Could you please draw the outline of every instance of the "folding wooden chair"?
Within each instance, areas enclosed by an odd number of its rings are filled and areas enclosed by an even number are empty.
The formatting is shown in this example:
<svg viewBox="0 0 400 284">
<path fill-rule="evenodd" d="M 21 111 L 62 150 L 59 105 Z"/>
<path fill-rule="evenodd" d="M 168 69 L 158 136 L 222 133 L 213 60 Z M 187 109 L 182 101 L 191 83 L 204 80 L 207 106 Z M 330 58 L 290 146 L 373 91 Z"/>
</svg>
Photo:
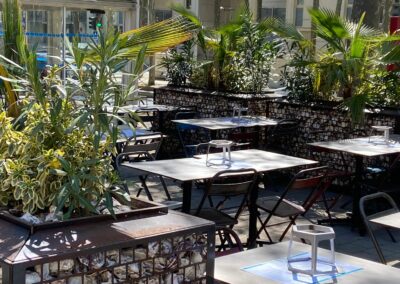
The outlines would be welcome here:
<svg viewBox="0 0 400 284">
<path fill-rule="evenodd" d="M 231 228 L 238 222 L 238 219 L 243 210 L 245 205 L 246 205 L 248 196 L 254 185 L 257 178 L 257 171 L 253 169 L 241 169 L 237 170 L 224 170 L 219 172 L 210 180 L 206 184 L 202 198 L 197 208 L 191 212 L 195 215 L 208 220 L 214 221 L 217 226 L 225 226 Z M 240 197 L 239 206 L 236 207 L 236 211 L 233 216 L 223 212 L 222 205 L 225 200 L 234 197 Z M 210 208 L 204 208 L 204 202 L 212 197 L 218 197 L 223 199 L 217 206 L 213 206 Z"/>
<path fill-rule="evenodd" d="M 326 188 L 325 180 L 327 171 L 327 166 L 319 167 L 302 170 L 294 176 L 285 189 L 281 196 L 272 196 L 260 198 L 257 201 L 257 208 L 259 212 L 258 219 L 260 221 L 261 225 L 257 232 L 257 237 L 258 239 L 263 230 L 269 239 L 269 243 L 273 242 L 267 230 L 268 227 L 289 223 L 279 239 L 280 242 L 300 215 L 305 215 L 312 206 L 322 195 Z M 293 202 L 287 199 L 288 194 L 296 190 L 308 190 L 308 194 L 298 203 Z M 290 220 L 272 224 L 268 224 L 273 216 L 284 218 L 288 218 Z M 263 221 L 259 211 L 264 211 L 268 213 L 267 218 Z"/>
<path fill-rule="evenodd" d="M 138 191 L 137 196 L 139 196 L 142 190 L 144 190 L 149 200 L 153 202 L 153 198 L 147 185 L 146 182 L 148 175 L 147 173 L 127 167 L 123 166 L 122 162 L 128 162 L 132 163 L 146 161 L 151 161 L 156 159 L 164 136 L 160 133 L 155 133 L 147 137 L 143 137 L 139 140 L 135 140 L 134 138 L 128 140 L 122 148 L 122 152 L 116 158 L 116 168 L 119 175 L 121 179 L 125 182 L 124 185 L 125 189 L 127 189 L 126 181 L 139 179 L 143 187 Z M 159 176 L 163 188 L 168 200 L 172 200 L 165 182 L 162 176 Z"/>
</svg>

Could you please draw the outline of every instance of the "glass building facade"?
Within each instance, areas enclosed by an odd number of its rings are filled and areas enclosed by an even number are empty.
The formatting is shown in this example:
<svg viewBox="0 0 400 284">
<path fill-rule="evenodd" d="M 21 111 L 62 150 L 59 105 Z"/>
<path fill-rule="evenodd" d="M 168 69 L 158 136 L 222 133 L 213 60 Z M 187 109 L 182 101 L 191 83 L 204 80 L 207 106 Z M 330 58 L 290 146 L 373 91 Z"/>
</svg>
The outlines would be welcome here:
<svg viewBox="0 0 400 284">
<path fill-rule="evenodd" d="M 68 56 L 67 51 L 64 56 L 65 45 L 64 38 L 68 37 L 70 40 L 74 37 L 78 38 L 82 47 L 92 40 L 97 40 L 97 31 L 91 27 L 90 22 L 91 18 L 96 18 L 96 23 L 101 23 L 102 26 L 112 26 L 117 30 L 121 32 L 134 28 L 135 24 L 136 7 L 134 1 L 96 1 L 96 3 L 89 1 L 68 1 L 68 6 L 63 6 L 62 1 L 54 1 L 50 0 L 46 1 L 34 1 L 21 1 L 23 10 L 22 21 L 23 27 L 30 47 L 36 48 L 40 67 L 44 67 L 47 64 L 57 64 L 61 60 L 54 57 L 62 58 Z M 3 36 L 2 9 L 0 5 L 0 36 Z M 93 9 L 101 9 L 101 11 L 93 11 Z"/>
</svg>

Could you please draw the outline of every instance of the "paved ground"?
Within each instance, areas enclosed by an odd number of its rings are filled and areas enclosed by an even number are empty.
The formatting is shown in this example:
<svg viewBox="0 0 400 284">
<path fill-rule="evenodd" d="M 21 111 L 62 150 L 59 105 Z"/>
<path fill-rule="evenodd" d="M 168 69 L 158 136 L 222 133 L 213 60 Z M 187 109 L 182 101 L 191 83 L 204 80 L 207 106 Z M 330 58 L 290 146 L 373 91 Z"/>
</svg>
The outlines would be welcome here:
<svg viewBox="0 0 400 284">
<path fill-rule="evenodd" d="M 364 236 L 360 236 L 356 230 L 352 230 L 349 225 L 335 225 L 334 229 L 336 233 L 335 247 L 336 251 L 378 262 L 379 259 L 372 243 L 368 235 Z M 396 243 L 392 242 L 387 233 L 383 231 L 379 233 L 378 238 L 385 256 L 389 265 L 400 268 L 400 236 L 400 232 L 394 232 L 394 236 L 399 242 Z M 153 196 L 156 201 L 162 201 L 166 199 L 158 178 L 150 178 L 148 183 Z M 246 239 L 249 211 L 245 211 L 240 218 L 240 222 L 234 229 L 240 236 L 244 242 Z M 318 204 L 305 216 L 312 221 L 326 217 L 324 210 Z M 167 181 L 169 190 L 174 200 L 180 200 L 182 196 L 182 192 L 177 183 Z M 284 187 L 277 184 L 270 190 L 260 189 L 260 196 L 275 195 L 279 195 Z M 273 241 L 278 240 L 281 233 L 284 229 L 286 225 L 281 225 L 268 229 Z M 343 198 L 342 202 L 332 210 L 336 217 L 345 216 L 345 209 L 340 208 L 341 204 L 346 203 L 349 199 Z M 194 202 L 191 203 L 196 206 L 196 201 L 200 198 L 202 191 L 198 189 L 194 189 L 193 198 Z M 307 224 L 309 221 L 301 217 L 297 223 L 300 224 Z M 130 187 L 132 193 L 135 193 L 138 185 L 132 184 Z M 235 199 L 226 205 L 227 209 L 235 205 Z M 292 200 L 297 200 L 302 197 L 300 196 L 291 196 Z M 272 220 L 279 222 L 278 217 Z M 145 198 L 144 193 L 142 193 L 141 198 Z M 285 237 L 286 241 L 289 238 Z M 332 195 L 334 193 L 327 193 Z M 322 244 L 326 246 L 329 244 Z"/>
</svg>

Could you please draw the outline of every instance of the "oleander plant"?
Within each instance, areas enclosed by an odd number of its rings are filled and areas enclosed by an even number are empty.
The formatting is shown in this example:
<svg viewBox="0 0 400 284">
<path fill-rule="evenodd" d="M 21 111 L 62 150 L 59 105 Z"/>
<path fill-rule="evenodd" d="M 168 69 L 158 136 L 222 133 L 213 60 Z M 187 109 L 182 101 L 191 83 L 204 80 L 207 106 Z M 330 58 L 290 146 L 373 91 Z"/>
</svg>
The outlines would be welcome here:
<svg viewBox="0 0 400 284">
<path fill-rule="evenodd" d="M 176 18 L 120 34 L 111 27 L 98 30 L 99 37 L 84 48 L 80 47 L 77 39 L 65 42 L 73 61 L 51 67 L 46 76 L 40 76 L 35 50 L 29 49 L 21 25 L 21 10 L 17 0 L 6 0 L 4 4 L 3 22 L 5 27 L 4 48 L 0 57 L 0 88 L 6 99 L 3 110 L 0 114 L 0 206 L 19 212 L 37 215 L 49 213 L 56 214 L 62 219 L 99 214 L 99 206 L 105 207 L 113 214 L 113 197 L 128 197 L 113 186 L 117 178 L 114 172 L 112 162 L 118 130 L 113 121 L 120 118 L 116 115 L 117 111 L 136 90 L 137 80 L 142 72 L 145 56 L 171 48 L 191 38 L 195 25 L 182 17 Z M 129 63 L 133 63 L 133 71 L 128 74 L 128 82 L 122 83 L 116 74 L 125 70 Z M 106 105 L 112 105 L 112 113 L 104 111 Z M 68 72 L 69 76 L 60 76 Z"/>
</svg>

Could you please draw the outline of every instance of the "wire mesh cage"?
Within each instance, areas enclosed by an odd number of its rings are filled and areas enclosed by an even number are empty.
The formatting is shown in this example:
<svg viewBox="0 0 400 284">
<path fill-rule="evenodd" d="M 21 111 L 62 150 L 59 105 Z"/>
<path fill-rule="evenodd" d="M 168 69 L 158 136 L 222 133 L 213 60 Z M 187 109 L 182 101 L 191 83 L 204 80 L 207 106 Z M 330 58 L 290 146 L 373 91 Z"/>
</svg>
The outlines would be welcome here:
<svg viewBox="0 0 400 284">
<path fill-rule="evenodd" d="M 0 226 L 5 229 L 0 231 L 0 250 L 2 273 L 2 283 L 51 284 L 140 283 L 212 283 L 214 259 L 214 247 L 215 229 L 213 223 L 199 218 L 172 211 L 164 214 L 143 218 L 118 221 L 104 221 L 87 224 L 69 225 L 64 227 L 41 230 L 31 234 L 25 229 L 0 219 Z M 3 250 L 8 246 L 14 248 L 7 252 Z"/>
</svg>

